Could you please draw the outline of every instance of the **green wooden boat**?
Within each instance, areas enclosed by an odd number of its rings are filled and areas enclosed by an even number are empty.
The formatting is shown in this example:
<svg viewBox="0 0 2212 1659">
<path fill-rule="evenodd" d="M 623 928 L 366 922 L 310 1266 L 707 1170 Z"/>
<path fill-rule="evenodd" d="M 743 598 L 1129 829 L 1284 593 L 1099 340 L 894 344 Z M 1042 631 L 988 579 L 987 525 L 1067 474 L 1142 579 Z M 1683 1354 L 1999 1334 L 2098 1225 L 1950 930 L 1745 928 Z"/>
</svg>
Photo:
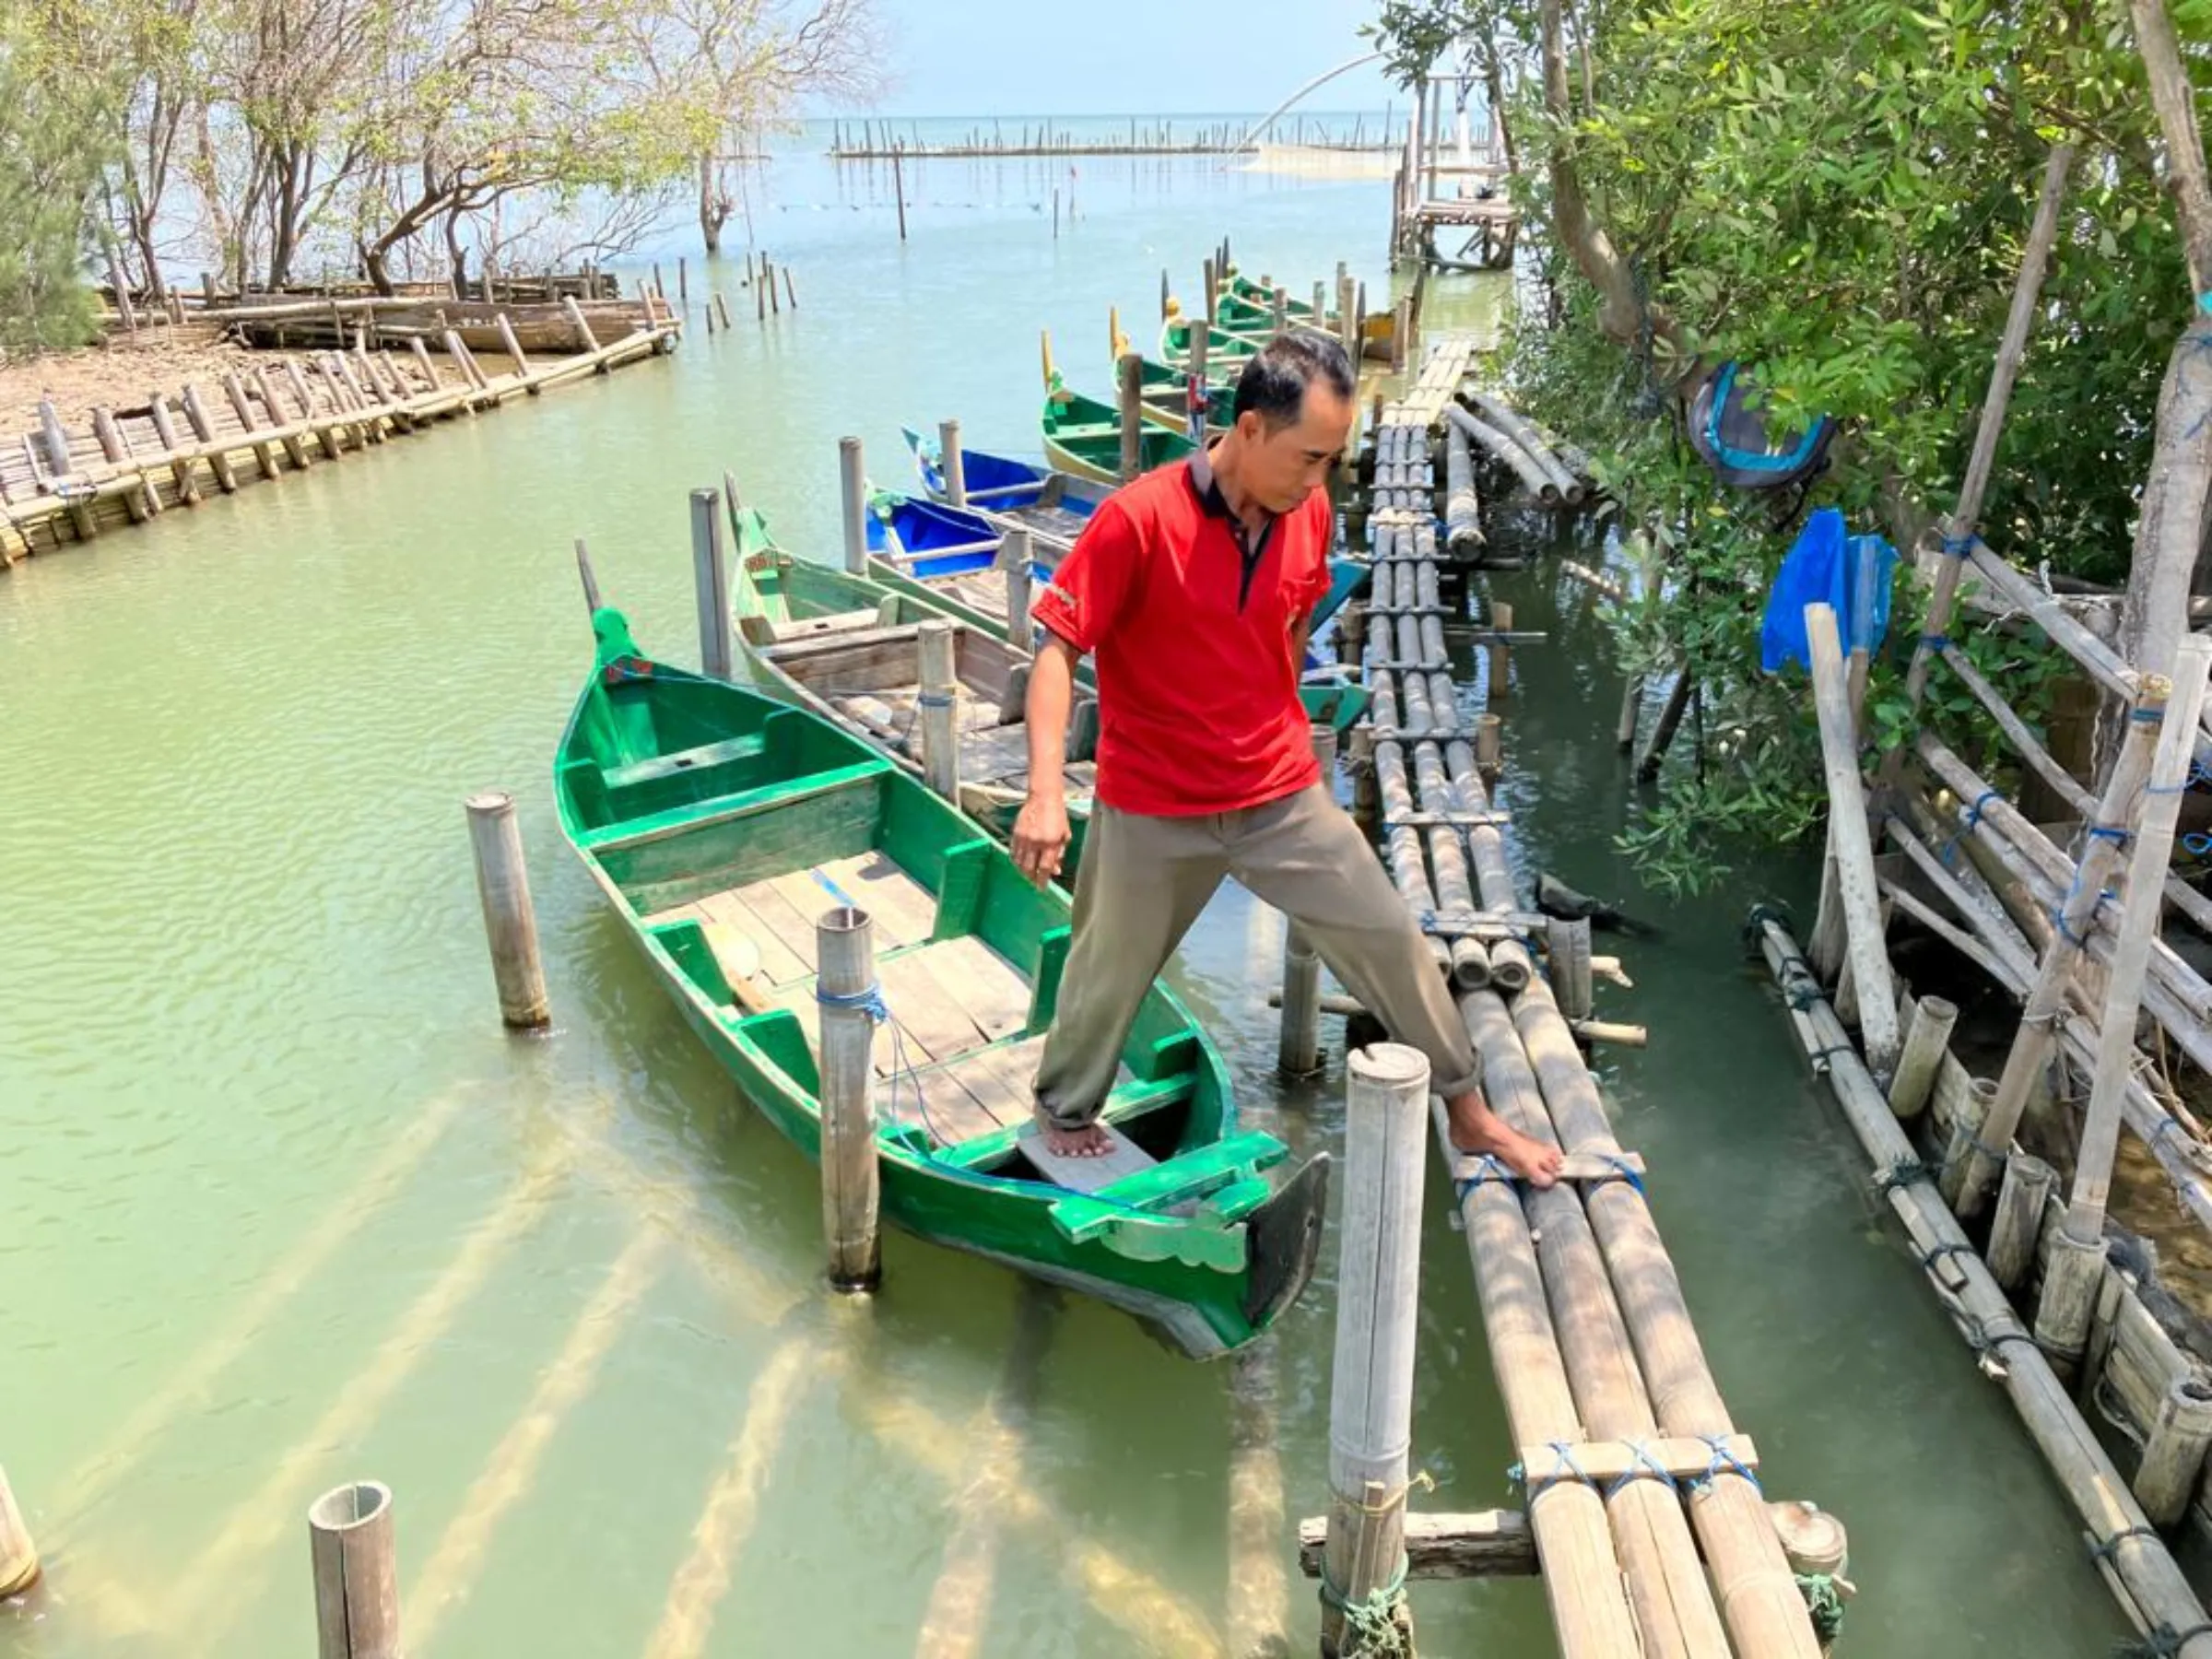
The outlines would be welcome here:
<svg viewBox="0 0 2212 1659">
<path fill-rule="evenodd" d="M 1184 370 L 1147 358 L 1142 359 L 1141 406 L 1144 418 L 1154 425 L 1187 438 L 1189 431 L 1189 377 Z M 1229 430 L 1233 382 L 1209 375 L 1210 398 L 1206 424 L 1208 435 L 1218 435 Z"/>
<path fill-rule="evenodd" d="M 1070 937 L 1068 899 L 1024 881 L 1006 853 L 882 754 L 816 712 L 641 657 L 619 612 L 594 613 L 596 654 L 558 750 L 555 794 L 564 833 L 697 1034 L 769 1120 L 810 1159 L 820 1156 L 815 925 L 823 912 L 855 905 L 872 916 L 879 984 L 888 1014 L 875 1048 L 882 1213 L 892 1225 L 1100 1298 L 1144 1319 L 1188 1355 L 1206 1358 L 1236 1349 L 1267 1328 L 1305 1286 L 1318 1250 L 1328 1166 L 1318 1157 L 1278 1187 L 1262 1174 L 1288 1155 L 1274 1136 L 1239 1131 L 1224 1062 L 1177 997 L 1157 984 L 1145 999 L 1104 1115 L 1118 1141 L 1112 1159 L 1058 1161 L 1042 1153 L 1030 1129 L 1031 1071 L 1053 1011 Z M 1086 1193 L 1046 1177 L 1098 1182 Z"/>
<path fill-rule="evenodd" d="M 1271 330 L 1271 322 L 1257 332 L 1228 330 L 1217 324 L 1207 329 L 1208 376 L 1232 376 L 1265 345 Z M 1163 362 L 1179 371 L 1187 370 L 1193 328 L 1190 319 L 1173 312 L 1162 323 L 1159 356 Z"/>
<path fill-rule="evenodd" d="M 1006 643 L 1003 610 L 994 631 L 975 610 L 938 601 L 924 583 L 908 577 L 898 587 L 797 557 L 775 544 L 759 512 L 747 508 L 738 514 L 737 567 L 731 598 L 739 644 L 754 671 L 788 700 L 814 711 L 877 747 L 912 776 L 921 774 L 919 632 L 924 620 L 947 620 L 953 625 L 954 672 L 959 686 L 958 722 L 961 808 L 1002 841 L 1010 837 L 1028 786 L 1027 727 L 1023 723 L 1030 656 Z M 1088 662 L 1081 666 L 1065 743 L 1065 778 L 1071 834 L 1061 881 L 1072 889 L 1087 837 L 1093 790 L 1098 722 L 1094 680 Z"/>
<path fill-rule="evenodd" d="M 1121 430 L 1119 411 L 1112 406 L 1056 385 L 1046 396 L 1041 418 L 1042 446 L 1048 462 L 1062 472 L 1111 488 L 1120 483 Z M 1147 423 L 1140 433 L 1140 470 L 1147 470 L 1188 456 L 1195 447 L 1186 435 Z"/>
<path fill-rule="evenodd" d="M 1272 288 L 1232 269 L 1220 288 L 1219 300 L 1232 300 L 1250 312 L 1265 317 L 1272 323 L 1273 308 Z M 1315 319 L 1312 302 L 1287 294 L 1286 315 L 1295 323 L 1311 323 Z M 1324 313 L 1322 320 L 1324 327 L 1330 320 L 1330 314 Z"/>
</svg>

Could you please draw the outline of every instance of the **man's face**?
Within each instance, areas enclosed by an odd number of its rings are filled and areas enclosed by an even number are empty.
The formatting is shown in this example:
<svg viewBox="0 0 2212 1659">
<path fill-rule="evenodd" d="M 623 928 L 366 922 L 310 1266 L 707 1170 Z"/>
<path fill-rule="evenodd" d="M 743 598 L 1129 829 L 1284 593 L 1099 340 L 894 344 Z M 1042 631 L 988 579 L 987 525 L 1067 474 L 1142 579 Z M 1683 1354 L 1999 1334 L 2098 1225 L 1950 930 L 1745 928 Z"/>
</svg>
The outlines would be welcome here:
<svg viewBox="0 0 2212 1659">
<path fill-rule="evenodd" d="M 1353 405 L 1323 382 L 1308 385 L 1298 420 L 1271 430 L 1256 412 L 1248 411 L 1238 418 L 1248 456 L 1239 477 L 1259 506 L 1277 515 L 1297 509 L 1313 490 L 1324 486 L 1329 472 L 1344 449 L 1353 417 Z"/>
</svg>

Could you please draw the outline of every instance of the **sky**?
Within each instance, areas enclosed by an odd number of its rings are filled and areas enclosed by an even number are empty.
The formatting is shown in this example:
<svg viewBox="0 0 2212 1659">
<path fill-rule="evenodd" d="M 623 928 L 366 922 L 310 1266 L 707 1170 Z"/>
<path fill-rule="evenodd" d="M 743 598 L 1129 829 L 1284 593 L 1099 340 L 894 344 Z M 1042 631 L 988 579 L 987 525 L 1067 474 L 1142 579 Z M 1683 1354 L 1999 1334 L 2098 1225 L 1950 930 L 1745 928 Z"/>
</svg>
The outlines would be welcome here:
<svg viewBox="0 0 2212 1659">
<path fill-rule="evenodd" d="M 1265 112 L 1312 77 L 1374 48 L 1356 32 L 1380 10 L 1375 0 L 1261 0 L 1250 6 L 1193 4 L 1185 0 L 874 0 L 887 40 L 890 86 L 869 113 L 906 116 Z M 1301 107 L 1317 110 L 1373 109 L 1406 99 L 1385 81 L 1378 64 L 1350 71 L 1318 90 Z"/>
</svg>

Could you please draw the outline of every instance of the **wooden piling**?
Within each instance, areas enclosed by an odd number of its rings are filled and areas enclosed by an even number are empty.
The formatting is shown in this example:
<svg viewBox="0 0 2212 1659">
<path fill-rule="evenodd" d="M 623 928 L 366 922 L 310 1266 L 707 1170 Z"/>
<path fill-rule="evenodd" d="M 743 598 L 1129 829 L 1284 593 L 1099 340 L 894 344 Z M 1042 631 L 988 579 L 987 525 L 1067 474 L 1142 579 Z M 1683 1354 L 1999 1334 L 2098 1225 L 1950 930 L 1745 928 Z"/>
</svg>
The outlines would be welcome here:
<svg viewBox="0 0 2212 1659">
<path fill-rule="evenodd" d="M 563 295 L 561 301 L 562 312 L 574 328 L 587 351 L 596 352 L 600 347 L 587 317 L 573 295 Z"/>
<path fill-rule="evenodd" d="M 1997 1089 L 1993 1079 L 1978 1077 L 1971 1079 L 1964 1096 L 1957 1100 L 1949 1138 L 1941 1161 L 1938 1184 L 1947 1203 L 1956 1211 L 1959 1191 L 1971 1149 L 1981 1139 L 1981 1130 Z"/>
<path fill-rule="evenodd" d="M 514 372 L 524 377 L 530 376 L 532 370 L 531 365 L 514 332 L 508 313 L 503 310 L 497 313 L 495 323 L 503 348 L 514 365 Z M 529 389 L 532 395 L 538 394 L 539 388 L 533 384 Z"/>
<path fill-rule="evenodd" d="M 895 199 L 897 204 L 897 220 L 899 240 L 903 244 L 908 239 L 908 235 L 903 194 L 902 162 L 900 150 L 894 148 L 892 156 Z M 1055 235 L 1057 227 L 1057 215 L 1055 211 Z M 1057 192 L 1055 192 L 1055 206 L 1057 201 Z"/>
<path fill-rule="evenodd" d="M 1834 612 L 1827 605 L 1814 605 L 1805 610 L 1812 663 L 1812 677 L 1830 804 L 1830 832 L 1851 959 L 1859 994 L 1866 1056 L 1875 1076 L 1887 1080 L 1896 1073 L 1901 1041 L 1897 1018 L 1898 1001 L 1888 957 L 1857 756 L 1857 745 L 1850 716 L 1847 678 Z"/>
<path fill-rule="evenodd" d="M 271 426 L 279 428 L 278 440 L 295 470 L 306 470 L 311 462 L 303 440 L 285 418 L 266 366 L 257 362 L 249 371 Z M 303 408 L 303 417 L 311 412 Z"/>
<path fill-rule="evenodd" d="M 2056 1171 L 2042 1159 L 2024 1152 L 2014 1152 L 2007 1158 L 1985 1257 L 1992 1277 L 2006 1292 L 2018 1290 L 2026 1281 L 2033 1265 L 2048 1197 L 2056 1182 Z"/>
<path fill-rule="evenodd" d="M 946 799 L 957 803 L 959 797 L 959 688 L 955 666 L 956 629 L 951 621 L 934 618 L 917 624 L 919 666 L 917 700 L 924 774 L 928 786 Z"/>
<path fill-rule="evenodd" d="M 844 568 L 852 574 L 864 576 L 867 573 L 866 488 L 862 441 L 854 435 L 840 438 L 841 489 Z"/>
<path fill-rule="evenodd" d="M 48 471 L 57 477 L 66 477 L 73 469 L 67 437 L 55 406 L 51 399 L 41 397 L 38 405 L 45 462 Z"/>
<path fill-rule="evenodd" d="M 939 424 L 940 452 L 940 470 L 944 482 L 946 499 L 950 506 L 964 509 L 967 505 L 964 458 L 960 421 L 956 418 L 942 420 Z"/>
<path fill-rule="evenodd" d="M 791 267 L 788 263 L 780 269 L 782 279 L 784 299 L 789 307 L 795 312 L 797 309 L 794 282 Z"/>
<path fill-rule="evenodd" d="M 2207 1448 L 2212 1446 L 2212 1380 L 2200 1370 L 2194 1370 L 2174 1380 L 2162 1399 L 2146 1441 L 2132 1489 L 2152 1524 L 2171 1528 L 2183 1519 L 2203 1477 Z"/>
<path fill-rule="evenodd" d="M 1489 606 L 1489 625 L 1494 635 L 1486 647 L 1487 667 L 1487 697 L 1493 705 L 1508 694 L 1510 688 L 1510 651 L 1502 637 L 1511 632 L 1513 625 L 1513 607 L 1507 602 L 1493 599 Z"/>
<path fill-rule="evenodd" d="M 1486 713 L 1477 717 L 1476 724 L 1476 759 L 1482 774 L 1494 779 L 1502 769 L 1502 716 Z"/>
<path fill-rule="evenodd" d="M 1120 433 L 1119 478 L 1124 483 L 1135 477 L 1141 469 L 1143 422 L 1143 360 L 1139 353 L 1126 352 L 1119 359 L 1119 406 Z"/>
<path fill-rule="evenodd" d="M 1956 1005 L 1944 998 L 1929 995 L 1916 1000 L 1888 1096 L 1892 1110 L 1900 1120 L 1912 1119 L 1924 1108 L 1959 1013 Z"/>
<path fill-rule="evenodd" d="M 6 1476 L 5 1468 L 0 1466 L 0 1598 L 9 1597 L 29 1589 L 39 1578 L 41 1569 L 38 1552 Z"/>
<path fill-rule="evenodd" d="M 726 333 L 732 326 L 724 295 L 717 289 L 713 300 L 714 309 L 719 316 L 722 329 Z"/>
<path fill-rule="evenodd" d="M 1318 1021 L 1323 1008 L 1320 986 L 1321 962 L 1309 936 L 1297 922 L 1291 920 L 1286 927 L 1278 1042 L 1278 1067 L 1287 1077 L 1308 1077 L 1323 1069 Z M 1333 797 L 1338 737 L 1333 725 L 1319 722 L 1310 726 L 1310 741 L 1321 771 L 1322 783 Z"/>
<path fill-rule="evenodd" d="M 1413 1652 L 1411 1617 L 1403 1596 L 1405 1502 L 1407 1491 L 1425 1156 L 1424 1108 L 1429 1096 L 1430 1066 L 1418 1050 L 1384 1042 L 1350 1054 L 1336 1325 L 1331 1387 L 1328 1530 L 1323 1575 L 1322 1653 L 1329 1656 Z"/>
<path fill-rule="evenodd" d="M 222 382 L 224 392 L 245 433 L 250 437 L 260 429 L 262 422 L 256 418 L 239 374 L 234 371 L 224 374 Z M 262 477 L 274 482 L 279 474 L 272 444 L 265 440 L 256 439 L 251 444 Z"/>
<path fill-rule="evenodd" d="M 181 401 L 191 428 L 204 445 L 215 446 L 217 435 L 194 385 L 188 383 L 183 387 Z M 218 448 L 208 448 L 206 457 L 219 487 L 225 493 L 234 493 L 238 486 L 236 476 L 228 454 Z"/>
<path fill-rule="evenodd" d="M 170 414 L 167 395 L 156 390 L 148 397 L 149 416 L 166 453 L 172 456 L 171 474 L 179 498 L 186 505 L 196 505 L 202 499 L 194 461 L 187 457 L 176 457 L 181 447 Z"/>
<path fill-rule="evenodd" d="M 1004 534 L 996 561 L 1003 573 L 1006 597 L 1007 640 L 1014 649 L 1026 653 L 1032 649 L 1033 634 L 1030 613 L 1033 555 L 1030 530 L 1019 526 L 1010 526 Z"/>
<path fill-rule="evenodd" d="M 105 406 L 97 406 L 91 412 L 94 431 L 104 456 L 111 463 L 121 465 L 132 459 L 127 444 L 111 410 Z M 141 523 L 162 510 L 159 494 L 151 483 L 142 475 L 137 488 L 127 492 L 124 498 L 127 512 L 134 523 Z"/>
<path fill-rule="evenodd" d="M 520 1029 L 544 1028 L 551 1020 L 519 827 L 512 796 L 504 792 L 487 792 L 469 796 L 466 806 L 484 921 L 490 949 L 502 1017 L 509 1026 Z"/>
<path fill-rule="evenodd" d="M 318 1641 L 318 1659 L 401 1659 L 402 1653 L 393 1494 L 382 1482 L 352 1482 L 323 1494 L 308 1510 Z"/>
<path fill-rule="evenodd" d="M 872 1055 L 875 1018 L 866 1000 L 879 995 L 874 962 L 871 919 L 864 910 L 840 905 L 821 916 L 817 924 L 820 1043 L 821 1115 L 820 1176 L 830 1285 L 840 1292 L 872 1291 L 880 1281 L 879 1219 L 879 1172 L 875 1143 Z"/>
<path fill-rule="evenodd" d="M 688 312 L 688 257 L 679 255 L 678 264 L 679 302 Z"/>
<path fill-rule="evenodd" d="M 721 491 L 711 488 L 693 490 L 690 495 L 696 605 L 701 646 L 702 673 L 712 679 L 728 680 L 734 676 L 728 561 L 724 536 Z"/>
</svg>

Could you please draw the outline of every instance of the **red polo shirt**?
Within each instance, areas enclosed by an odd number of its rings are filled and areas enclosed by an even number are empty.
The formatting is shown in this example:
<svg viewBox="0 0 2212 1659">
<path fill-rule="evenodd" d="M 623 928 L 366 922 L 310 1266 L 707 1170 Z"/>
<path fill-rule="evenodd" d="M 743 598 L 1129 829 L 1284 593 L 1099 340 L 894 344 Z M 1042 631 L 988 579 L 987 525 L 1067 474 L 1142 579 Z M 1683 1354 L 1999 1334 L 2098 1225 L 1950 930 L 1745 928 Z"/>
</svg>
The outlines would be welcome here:
<svg viewBox="0 0 2212 1659">
<path fill-rule="evenodd" d="M 1290 630 L 1327 593 L 1334 516 L 1326 492 L 1317 489 L 1297 509 L 1272 521 L 1249 547 L 1202 454 L 1141 476 L 1102 502 L 1032 607 L 1033 618 L 1095 660 L 1100 696 L 1097 796 L 1116 809 L 1147 816 L 1180 817 L 1237 810 L 1278 799 L 1318 781 Z"/>
</svg>

